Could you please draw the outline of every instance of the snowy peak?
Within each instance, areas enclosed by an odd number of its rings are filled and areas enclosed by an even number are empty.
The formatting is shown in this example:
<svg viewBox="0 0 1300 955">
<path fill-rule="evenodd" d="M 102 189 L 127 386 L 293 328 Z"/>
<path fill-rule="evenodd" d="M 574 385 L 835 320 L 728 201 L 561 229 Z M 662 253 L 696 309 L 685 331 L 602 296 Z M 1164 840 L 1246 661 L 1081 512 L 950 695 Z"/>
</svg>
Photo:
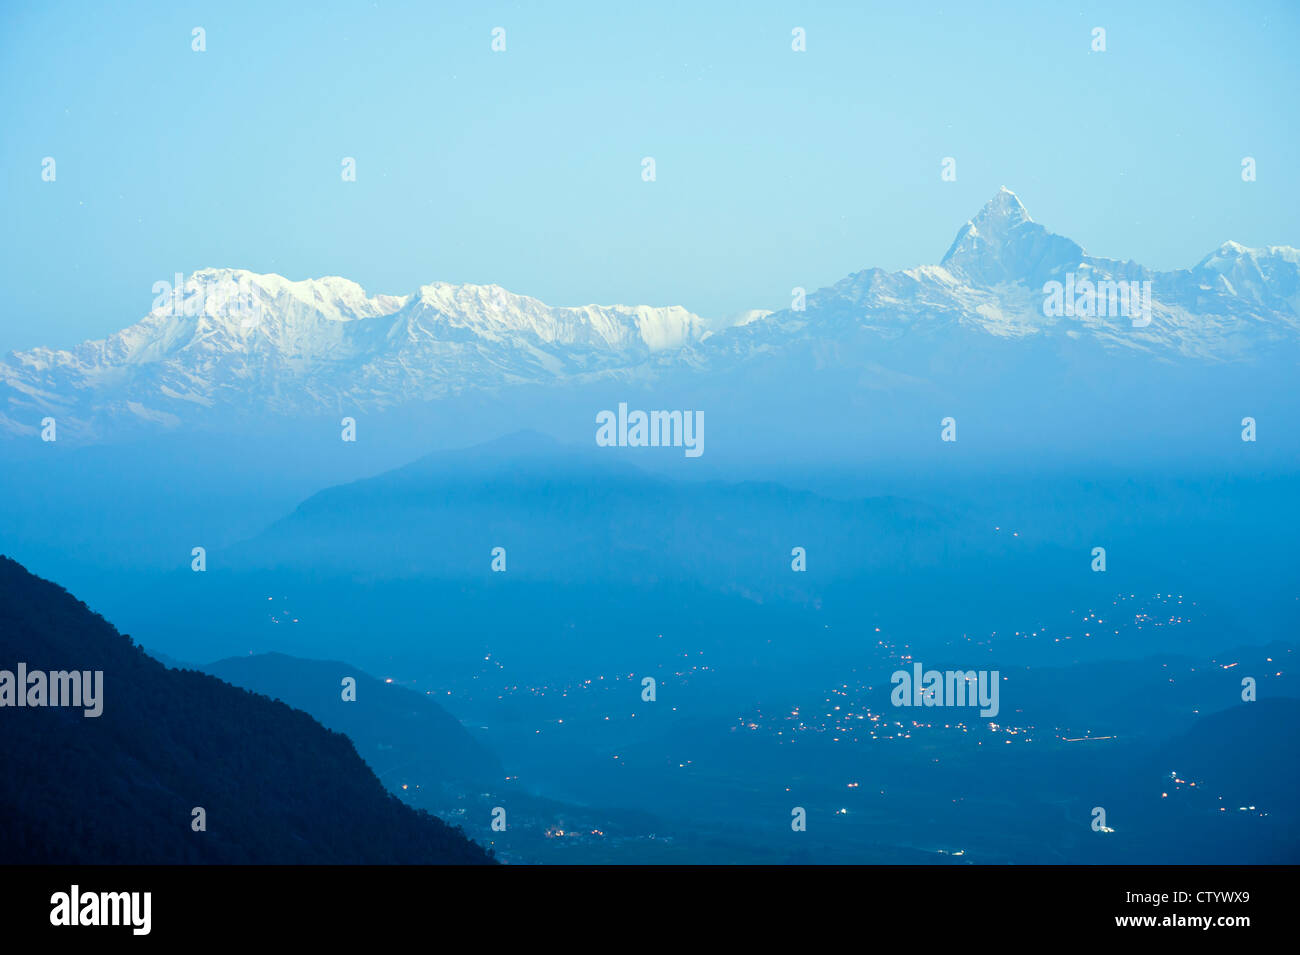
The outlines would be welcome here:
<svg viewBox="0 0 1300 955">
<path fill-rule="evenodd" d="M 1229 240 L 1201 260 L 1192 272 L 1201 287 L 1247 301 L 1273 312 L 1288 315 L 1293 320 L 1300 315 L 1300 250 L 1287 246 L 1271 246 L 1264 248 L 1250 248 Z"/>
<path fill-rule="evenodd" d="M 1263 248 L 1252 248 L 1230 240 L 1223 243 L 1199 262 L 1196 268 L 1224 272 L 1248 263 L 1253 267 L 1260 268 L 1267 264 L 1287 263 L 1293 265 L 1300 264 L 1300 249 L 1288 246 L 1270 246 Z"/>
<path fill-rule="evenodd" d="M 652 352 L 678 347 L 707 334 L 706 323 L 682 307 L 621 306 L 548 306 L 537 299 L 512 293 L 498 286 L 433 284 L 420 287 L 398 323 L 415 324 L 428 330 L 472 335 L 500 343 L 514 338 L 539 346 L 570 346 L 612 351 Z"/>
<path fill-rule="evenodd" d="M 1014 241 L 1016 229 L 1034 222 L 1017 196 L 1005 187 L 1001 187 L 976 215 L 962 226 L 941 263 L 946 267 L 952 262 L 968 259 L 982 249 L 998 248 Z"/>
<path fill-rule="evenodd" d="M 1033 282 L 1082 260 L 1083 249 L 1069 240 L 1052 233 L 1033 221 L 1017 196 L 1003 186 L 974 217 L 962 227 L 940 263 L 943 268 L 975 285 L 992 286 L 1010 281 L 1025 280 Z"/>
<path fill-rule="evenodd" d="M 786 309 L 764 319 L 725 330 L 706 343 L 739 354 L 850 341 L 896 344 L 919 355 L 943 355 L 960 341 L 984 344 L 991 341 L 1040 343 L 1062 356 L 1076 355 L 1086 342 L 1119 351 L 1157 356 L 1166 361 L 1231 362 L 1300 351 L 1300 251 L 1284 246 L 1253 249 L 1228 241 L 1193 268 L 1159 272 L 1130 261 L 1090 256 L 1078 244 L 1035 223 L 1014 193 L 1003 187 L 961 228 L 941 264 L 895 272 L 868 268 L 807 296 L 806 310 Z M 1070 310 L 1053 307 L 1052 287 L 1061 298 L 1070 297 Z"/>
<path fill-rule="evenodd" d="M 333 321 L 348 321 L 390 313 L 400 307 L 404 298 L 382 294 L 371 298 L 357 282 L 336 276 L 294 281 L 274 273 L 261 274 L 241 269 L 209 269 L 193 272 L 179 287 L 179 305 L 166 289 L 155 285 L 156 299 L 150 314 L 169 315 L 205 315 L 209 317 L 242 320 L 248 317 L 245 312 L 260 307 L 268 313 L 274 311 L 311 310 Z"/>
<path fill-rule="evenodd" d="M 971 225 L 986 233 L 1003 233 L 1021 224 L 1032 220 L 1019 198 L 1003 185 L 970 222 Z"/>
</svg>

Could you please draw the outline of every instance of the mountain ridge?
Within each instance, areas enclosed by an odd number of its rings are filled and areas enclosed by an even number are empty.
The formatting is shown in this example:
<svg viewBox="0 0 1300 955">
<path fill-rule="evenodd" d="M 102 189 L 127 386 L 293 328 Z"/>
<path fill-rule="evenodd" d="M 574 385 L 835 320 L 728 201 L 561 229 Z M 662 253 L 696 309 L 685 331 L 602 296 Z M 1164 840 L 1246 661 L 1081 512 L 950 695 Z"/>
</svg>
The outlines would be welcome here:
<svg viewBox="0 0 1300 955">
<path fill-rule="evenodd" d="M 724 323 L 710 323 L 680 306 L 552 306 L 494 285 L 429 283 L 404 296 L 371 295 L 355 282 L 335 276 L 297 281 L 235 269 L 200 269 L 173 289 L 164 282 L 149 316 L 113 335 L 66 349 L 35 348 L 0 359 L 0 435 L 35 436 L 47 416 L 75 440 L 95 441 L 133 429 L 178 429 L 216 416 L 355 414 L 526 385 L 583 385 L 608 381 L 654 382 L 669 374 L 698 375 L 794 348 L 918 340 L 928 351 L 962 353 L 971 334 L 979 347 L 994 341 L 1050 341 L 1058 351 L 1081 341 L 1163 362 L 1230 363 L 1294 354 L 1300 346 L 1300 250 L 1279 244 L 1255 249 L 1227 240 L 1190 268 L 1161 273 L 1134 262 L 1089 255 L 1081 246 L 1034 221 L 1016 195 L 1004 186 L 957 233 L 940 263 L 891 272 L 869 267 L 807 295 L 805 307 L 741 312 Z M 1147 325 L 1126 314 L 1051 313 L 1044 294 L 1049 281 L 1073 289 L 1077 282 L 1144 286 L 1149 292 Z M 915 378 L 915 357 L 886 356 L 876 369 L 873 347 L 852 358 L 887 388 L 891 374 Z"/>
</svg>

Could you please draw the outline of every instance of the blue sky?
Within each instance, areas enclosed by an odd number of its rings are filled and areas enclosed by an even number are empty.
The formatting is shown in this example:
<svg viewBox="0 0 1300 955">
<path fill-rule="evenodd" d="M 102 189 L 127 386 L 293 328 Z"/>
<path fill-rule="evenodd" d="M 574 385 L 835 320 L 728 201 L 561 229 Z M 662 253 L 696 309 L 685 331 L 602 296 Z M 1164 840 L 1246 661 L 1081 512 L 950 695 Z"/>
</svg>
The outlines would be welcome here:
<svg viewBox="0 0 1300 955">
<path fill-rule="evenodd" d="M 339 273 L 375 292 L 403 294 L 428 281 L 495 283 L 555 303 L 681 304 L 708 317 L 788 304 L 792 286 L 821 287 L 863 267 L 902 268 L 939 260 L 959 226 L 1002 184 L 1016 191 L 1036 219 L 1095 253 L 1167 268 L 1190 265 L 1222 241 L 1300 245 L 1300 146 L 1295 104 L 1300 7 L 1295 2 L 1100 4 L 748 3 L 550 4 L 314 3 L 256 3 L 170 4 L 6 3 L 0 13 L 0 275 L 6 286 L 0 349 L 69 344 L 117 331 L 148 312 L 153 282 L 210 265 L 274 271 L 295 279 Z M 1258 161 L 1258 182 L 1242 183 L 1239 163 L 1248 154 Z M 1107 29 L 1107 53 L 1090 52 L 1092 27 Z M 942 157 L 957 158 L 957 182 L 940 181 Z M 342 157 L 356 157 L 357 182 L 340 180 Z M 806 28 L 807 53 L 790 50 L 793 27 Z M 657 181 L 641 181 L 642 157 L 656 158 Z M 57 181 L 41 181 L 44 156 L 57 159 Z M 206 29 L 206 53 L 190 50 L 194 26 Z M 506 28 L 506 52 L 490 50 L 494 26 Z"/>
</svg>

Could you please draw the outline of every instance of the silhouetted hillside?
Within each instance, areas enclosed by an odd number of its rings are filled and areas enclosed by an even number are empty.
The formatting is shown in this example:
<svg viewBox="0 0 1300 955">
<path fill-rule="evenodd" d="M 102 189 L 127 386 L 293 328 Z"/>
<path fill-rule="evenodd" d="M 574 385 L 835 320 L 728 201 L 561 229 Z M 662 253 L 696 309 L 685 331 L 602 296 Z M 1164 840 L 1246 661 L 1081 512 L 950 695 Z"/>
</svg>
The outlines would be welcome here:
<svg viewBox="0 0 1300 955">
<path fill-rule="evenodd" d="M 349 737 L 364 760 L 391 790 L 405 784 L 427 788 L 443 785 L 499 782 L 504 773 L 496 757 L 475 740 L 452 715 L 426 695 L 397 685 L 385 683 L 341 662 L 302 659 L 278 653 L 229 658 L 203 667 L 203 671 L 245 689 L 276 699 L 308 713 L 323 725 Z M 339 687 L 344 676 L 356 679 L 356 700 L 344 701 Z"/>
<path fill-rule="evenodd" d="M 459 831 L 389 795 L 344 736 L 325 729 L 304 713 L 194 671 L 168 670 L 61 588 L 32 575 L 10 559 L 0 557 L 0 669 L 103 671 L 102 716 L 87 719 L 80 707 L 0 707 L 0 863 L 487 863 L 491 857 Z M 206 832 L 192 831 L 192 809 L 206 810 Z"/>
<path fill-rule="evenodd" d="M 1195 781 L 1204 789 L 1222 795 L 1231 803 L 1257 805 L 1276 811 L 1293 808 L 1300 783 L 1300 698 L 1265 698 L 1202 717 L 1188 731 L 1161 749 L 1162 771 L 1166 764 L 1183 778 Z"/>
</svg>

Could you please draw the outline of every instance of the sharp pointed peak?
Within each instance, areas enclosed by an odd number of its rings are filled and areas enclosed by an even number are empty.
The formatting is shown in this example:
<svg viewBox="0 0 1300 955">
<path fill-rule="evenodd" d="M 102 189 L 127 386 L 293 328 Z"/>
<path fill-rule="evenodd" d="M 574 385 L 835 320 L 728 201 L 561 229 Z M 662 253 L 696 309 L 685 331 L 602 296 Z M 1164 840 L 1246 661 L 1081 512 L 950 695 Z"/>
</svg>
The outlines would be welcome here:
<svg viewBox="0 0 1300 955">
<path fill-rule="evenodd" d="M 978 228 L 981 224 L 996 222 L 1011 225 L 1033 221 L 1018 196 L 1005 186 L 1001 187 L 970 222 Z"/>
<path fill-rule="evenodd" d="M 1001 186 L 979 211 L 960 228 L 954 241 L 941 262 L 945 267 L 964 250 L 969 251 L 975 245 L 1002 244 L 1018 227 L 1035 224 L 1017 195 L 1005 186 Z"/>
<path fill-rule="evenodd" d="M 1079 262 L 1084 254 L 1082 248 L 1070 240 L 1053 234 L 1033 221 L 1016 194 L 1003 185 L 974 217 L 962 226 L 940 265 L 950 271 L 963 275 L 969 280 L 989 285 L 1008 280 L 1036 279 L 1039 274 L 1062 264 Z"/>
</svg>

